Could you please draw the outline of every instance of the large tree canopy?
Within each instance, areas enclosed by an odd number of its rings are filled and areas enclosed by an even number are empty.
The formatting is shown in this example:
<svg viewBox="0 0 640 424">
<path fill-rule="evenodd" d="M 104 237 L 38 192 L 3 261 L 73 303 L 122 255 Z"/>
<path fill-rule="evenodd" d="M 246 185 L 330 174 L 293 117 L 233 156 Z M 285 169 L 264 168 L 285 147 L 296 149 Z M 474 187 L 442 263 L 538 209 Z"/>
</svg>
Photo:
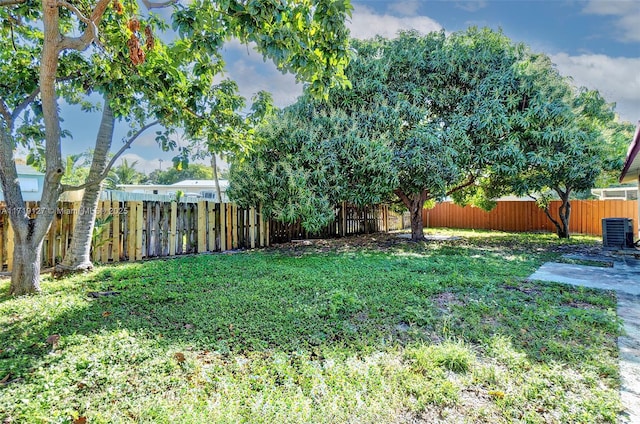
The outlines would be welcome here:
<svg viewBox="0 0 640 424">
<path fill-rule="evenodd" d="M 577 90 L 560 75 L 546 56 L 531 53 L 524 45 L 513 43 L 501 33 L 486 29 L 471 28 L 467 31 L 452 34 L 404 32 L 394 39 L 378 38 L 366 41 L 352 41 L 356 54 L 346 71 L 354 88 L 333 91 L 325 102 L 306 95 L 271 121 L 260 133 L 263 141 L 243 160 L 232 166 L 230 196 L 243 204 L 261 204 L 278 218 L 289 221 L 300 219 L 307 228 L 318 228 L 332 218 L 331 208 L 338 200 L 363 204 L 396 195 L 411 212 L 412 240 L 423 239 L 422 209 L 426 201 L 442 199 L 449 196 L 458 203 L 490 208 L 496 204 L 492 199 L 506 193 L 531 194 L 553 189 L 565 200 L 572 191 L 590 188 L 600 172 L 614 164 L 610 154 L 614 149 L 603 136 L 605 128 L 612 125 L 613 111 L 596 91 Z M 568 225 L 568 213 L 559 224 L 559 234 L 563 234 Z"/>
<path fill-rule="evenodd" d="M 356 54 L 346 71 L 353 88 L 333 91 L 326 102 L 306 96 L 274 121 L 264 137 L 265 141 L 247 160 L 232 167 L 230 195 L 242 203 L 260 201 L 266 206 L 272 203 L 279 216 L 289 219 L 300 217 L 306 222 L 305 214 L 283 213 L 303 204 L 310 210 L 337 199 L 358 203 L 369 202 L 395 194 L 412 212 L 412 239 L 417 240 L 423 238 L 421 212 L 425 201 L 444 197 L 457 192 L 477 192 L 479 187 L 489 185 L 493 174 L 515 173 L 522 154 L 510 130 L 521 111 L 521 95 L 518 90 L 517 65 L 526 58 L 526 48 L 512 43 L 498 31 L 472 29 L 447 36 L 442 32 L 424 36 L 414 32 L 405 32 L 391 40 L 380 38 L 367 41 L 352 41 Z M 271 175 L 282 177 L 270 179 L 268 195 L 264 197 L 250 186 Z M 333 133 L 321 133 L 319 121 L 344 122 L 343 128 Z M 287 121 L 297 115 L 297 129 L 278 130 L 282 120 Z M 333 157 L 343 152 L 356 139 L 358 147 L 345 154 L 347 160 L 334 161 Z M 347 176 L 341 184 L 331 179 L 335 175 Z M 460 195 L 458 199 L 468 201 L 469 197 Z M 289 162 L 286 154 L 294 150 Z M 348 177 L 355 172 L 358 178 Z M 294 196 L 298 191 L 305 196 Z"/>
<path fill-rule="evenodd" d="M 593 188 L 599 178 L 621 167 L 626 143 L 620 135 L 625 133 L 626 125 L 615 122 L 614 105 L 608 103 L 597 91 L 584 88 L 575 88 L 567 78 L 561 76 L 547 56 L 535 55 L 521 67 L 521 84 L 527 107 L 531 110 L 518 124 L 520 143 L 525 159 L 520 164 L 520 172 L 516 175 L 510 175 L 499 183 L 517 195 L 527 195 L 535 199 L 555 226 L 557 235 L 561 238 L 568 238 L 571 209 L 570 199 L 573 194 Z M 557 215 L 552 214 L 549 201 L 555 197 L 561 200 Z"/>
<path fill-rule="evenodd" d="M 38 291 L 41 244 L 53 217 L 49 213 L 31 217 L 24 214 L 24 204 L 18 183 L 13 153 L 17 143 L 41 142 L 45 174 L 41 210 L 54 210 L 59 195 L 66 188 L 60 183 L 65 169 L 61 154 L 61 139 L 65 132 L 61 129 L 58 108 L 61 95 L 70 101 L 96 89 L 106 99 L 101 127 L 102 139 L 110 138 L 112 115 L 138 121 L 137 129 L 145 128 L 148 118 L 160 119 L 167 125 L 184 125 L 187 129 L 200 126 L 198 108 L 202 99 L 210 99 L 215 90 L 214 79 L 224 66 L 218 49 L 231 37 L 255 44 L 257 50 L 274 61 L 281 70 L 293 72 L 301 80 L 309 82 L 311 91 L 324 94 L 330 88 L 347 83 L 343 70 L 349 59 L 347 32 L 343 23 L 351 8 L 348 0 L 246 1 L 194 1 L 185 6 L 170 1 L 159 4 L 143 2 L 149 8 L 172 6 L 171 24 L 180 38 L 169 47 L 164 47 L 153 33 L 167 27 L 158 16 L 150 15 L 144 18 L 138 11 L 136 2 L 121 3 L 117 0 L 102 0 L 74 5 L 65 1 L 2 0 L 0 4 L 0 73 L 4 76 L 0 86 L 0 177 L 5 198 L 15 233 L 14 267 L 10 292 L 16 294 Z M 96 164 L 96 178 L 103 179 L 108 170 L 104 160 Z M 96 180 L 85 183 L 87 187 L 95 185 Z M 206 125 L 216 126 L 214 120 Z"/>
</svg>

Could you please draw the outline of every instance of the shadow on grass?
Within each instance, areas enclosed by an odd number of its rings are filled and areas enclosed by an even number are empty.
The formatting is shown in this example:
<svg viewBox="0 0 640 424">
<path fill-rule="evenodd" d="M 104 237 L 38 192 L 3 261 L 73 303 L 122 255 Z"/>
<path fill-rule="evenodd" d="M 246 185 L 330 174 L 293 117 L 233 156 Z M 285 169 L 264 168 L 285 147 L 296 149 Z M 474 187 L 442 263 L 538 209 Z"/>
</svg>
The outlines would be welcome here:
<svg viewBox="0 0 640 424">
<path fill-rule="evenodd" d="M 19 380 L 33 371 L 54 346 L 48 338 L 57 333 L 63 345 L 78 336 L 104 335 L 125 329 L 135 337 L 164 350 L 183 349 L 237 353 L 264 351 L 302 352 L 317 356 L 327 349 L 352 355 L 419 341 L 438 342 L 447 339 L 461 339 L 481 346 L 497 335 L 505 336 L 533 361 L 600 366 L 602 377 L 617 378 L 616 368 L 601 361 L 604 352 L 613 355 L 619 324 L 615 316 L 615 299 L 612 294 L 551 284 L 535 284 L 524 280 L 539 264 L 539 256 L 549 252 L 529 253 L 508 243 L 500 249 L 495 244 L 490 252 L 461 244 L 411 244 L 385 251 L 309 252 L 297 255 L 268 252 L 200 256 L 102 268 L 87 276 L 44 283 L 44 295 L 3 301 L 0 307 L 0 379 Z M 88 292 L 119 292 L 112 296 L 87 297 Z"/>
</svg>

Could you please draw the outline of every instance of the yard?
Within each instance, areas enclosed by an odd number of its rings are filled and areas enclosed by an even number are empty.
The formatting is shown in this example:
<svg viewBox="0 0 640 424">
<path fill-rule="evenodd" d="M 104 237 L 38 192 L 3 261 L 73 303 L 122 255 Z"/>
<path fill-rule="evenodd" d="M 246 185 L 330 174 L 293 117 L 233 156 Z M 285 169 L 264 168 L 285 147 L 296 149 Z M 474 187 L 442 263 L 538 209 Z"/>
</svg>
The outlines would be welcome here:
<svg viewBox="0 0 640 424">
<path fill-rule="evenodd" d="M 568 251 L 593 248 L 596 239 L 580 237 L 560 242 L 555 235 L 442 231 L 462 236 L 461 240 L 413 243 L 382 234 L 230 254 L 216 254 L 102 267 L 87 275 L 56 281 L 44 278 L 42 295 L 16 298 L 0 297 L 0 419 L 4 423 L 143 423 L 415 422 L 616 422 L 619 406 L 616 338 L 620 330 L 615 297 L 612 293 L 525 280 L 539 265 Z M 1 281 L 0 292 L 7 293 L 8 281 Z"/>
</svg>

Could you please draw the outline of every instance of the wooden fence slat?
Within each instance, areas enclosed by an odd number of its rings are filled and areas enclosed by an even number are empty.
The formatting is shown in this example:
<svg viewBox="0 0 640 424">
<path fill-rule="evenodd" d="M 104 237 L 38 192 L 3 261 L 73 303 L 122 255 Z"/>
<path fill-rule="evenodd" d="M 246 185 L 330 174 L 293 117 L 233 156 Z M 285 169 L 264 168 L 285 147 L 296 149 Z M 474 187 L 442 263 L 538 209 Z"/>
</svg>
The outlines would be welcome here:
<svg viewBox="0 0 640 424">
<path fill-rule="evenodd" d="M 109 257 L 110 243 L 112 223 L 104 224 L 102 236 L 101 259 L 102 262 L 105 263 L 109 262 Z M 100 204 L 103 210 L 102 212 L 105 219 L 112 215 L 110 208 L 110 202 L 106 201 L 102 201 Z M 114 219 L 114 217 L 111 218 Z"/>
<path fill-rule="evenodd" d="M 144 207 L 142 201 L 137 201 L 136 204 L 136 221 L 135 223 L 136 227 L 135 250 L 135 257 L 137 261 L 142 260 L 143 256 L 143 227 L 144 223 L 143 216 L 143 211 Z"/>
<path fill-rule="evenodd" d="M 220 203 L 220 218 L 221 222 L 220 229 L 220 248 L 222 252 L 227 250 L 228 229 L 227 218 L 228 215 L 227 208 L 228 205 L 225 203 Z"/>
<path fill-rule="evenodd" d="M 137 225 L 136 221 L 137 215 L 137 202 L 133 201 L 127 201 L 128 219 L 127 233 L 126 236 L 128 237 L 127 244 L 127 254 L 130 261 L 135 261 L 136 239 L 136 231 Z"/>
<path fill-rule="evenodd" d="M 207 246 L 207 250 L 211 252 L 216 251 L 216 234 L 215 211 L 215 203 L 210 201 L 206 202 L 207 223 L 208 233 Z"/>
<path fill-rule="evenodd" d="M 120 208 L 120 201 L 112 201 L 111 206 L 114 217 L 112 223 L 112 258 L 113 262 L 119 262 L 121 257 L 120 238 L 120 220 L 123 212 Z"/>
<path fill-rule="evenodd" d="M 198 200 L 197 221 L 197 253 L 205 252 L 207 249 L 206 241 L 207 233 L 206 221 L 207 215 L 206 206 L 207 202 L 204 200 Z"/>
<path fill-rule="evenodd" d="M 176 253 L 176 240 L 177 234 L 176 236 L 177 226 L 177 202 L 171 202 L 170 218 L 169 223 L 170 227 L 169 240 L 169 256 L 174 256 Z"/>
</svg>

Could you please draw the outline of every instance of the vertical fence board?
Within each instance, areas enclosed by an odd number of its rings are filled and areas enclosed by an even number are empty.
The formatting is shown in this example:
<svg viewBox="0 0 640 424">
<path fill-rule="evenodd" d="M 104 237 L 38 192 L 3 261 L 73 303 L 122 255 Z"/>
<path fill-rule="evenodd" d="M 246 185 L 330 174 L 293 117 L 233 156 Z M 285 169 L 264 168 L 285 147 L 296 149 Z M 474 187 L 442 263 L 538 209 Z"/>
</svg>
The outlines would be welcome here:
<svg viewBox="0 0 640 424">
<path fill-rule="evenodd" d="M 197 221 L 197 252 L 199 253 L 207 251 L 206 244 L 206 240 L 207 232 L 206 221 L 207 215 L 206 206 L 207 202 L 204 200 L 198 200 Z"/>
<path fill-rule="evenodd" d="M 168 251 L 169 256 L 174 256 L 176 252 L 176 247 L 177 215 L 177 202 L 171 202 L 171 209 L 170 214 L 171 212 L 169 223 L 170 227 L 169 238 L 169 253 Z"/>
</svg>

